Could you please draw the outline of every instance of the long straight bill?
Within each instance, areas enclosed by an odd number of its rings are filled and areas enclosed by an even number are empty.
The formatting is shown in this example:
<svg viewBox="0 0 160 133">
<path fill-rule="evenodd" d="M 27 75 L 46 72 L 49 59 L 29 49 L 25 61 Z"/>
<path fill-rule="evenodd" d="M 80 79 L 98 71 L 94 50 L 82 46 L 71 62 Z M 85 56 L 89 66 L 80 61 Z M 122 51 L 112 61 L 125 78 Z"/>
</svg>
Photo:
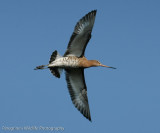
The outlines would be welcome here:
<svg viewBox="0 0 160 133">
<path fill-rule="evenodd" d="M 116 69 L 115 67 L 108 66 L 101 64 L 100 66 L 109 68 Z"/>
</svg>

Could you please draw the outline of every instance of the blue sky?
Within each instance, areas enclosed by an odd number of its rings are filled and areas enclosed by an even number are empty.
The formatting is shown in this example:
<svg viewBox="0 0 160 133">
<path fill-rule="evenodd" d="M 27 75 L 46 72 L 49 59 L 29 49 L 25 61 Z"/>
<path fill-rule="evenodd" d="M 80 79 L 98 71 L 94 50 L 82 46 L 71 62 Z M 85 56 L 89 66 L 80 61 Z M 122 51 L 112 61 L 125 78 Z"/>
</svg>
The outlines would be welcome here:
<svg viewBox="0 0 160 133">
<path fill-rule="evenodd" d="M 68 133 L 75 132 L 79 133 L 84 132 L 90 132 L 95 133 L 99 132 L 118 133 L 160 133 L 160 68 L 160 16 L 160 1 L 156 0 L 136 0 L 132 1 L 126 0 L 100 0 L 96 1 L 86 0 L 76 1 L 72 0 L 68 1 L 48 0 L 28 0 L 24 1 L 18 0 L 0 0 L 0 59 L 1 63 L 0 76 L 0 103 L 1 107 L 0 112 L 0 128 L 1 132 L 11 132 L 2 130 L 2 126 L 11 127 L 38 126 L 51 127 L 64 127 L 64 133 Z M 37 71 L 33 70 L 35 66 L 48 63 L 50 56 L 54 50 L 58 50 L 62 54 L 64 53 L 75 25 L 77 21 L 87 13 L 93 9 L 97 9 L 97 14 L 95 23 L 92 34 L 92 38 L 89 43 L 86 50 L 86 57 L 89 59 L 96 59 L 104 64 L 116 67 L 118 69 L 114 70 L 103 68 L 91 68 L 85 70 L 85 76 L 88 89 L 88 95 L 91 114 L 92 119 L 92 123 L 83 117 L 72 105 L 66 84 L 64 73 L 61 79 L 57 79 L 53 77 L 49 70 Z M 38 131 L 33 130 L 28 131 L 29 133 Z M 38 132 L 45 132 L 40 129 Z"/>
</svg>

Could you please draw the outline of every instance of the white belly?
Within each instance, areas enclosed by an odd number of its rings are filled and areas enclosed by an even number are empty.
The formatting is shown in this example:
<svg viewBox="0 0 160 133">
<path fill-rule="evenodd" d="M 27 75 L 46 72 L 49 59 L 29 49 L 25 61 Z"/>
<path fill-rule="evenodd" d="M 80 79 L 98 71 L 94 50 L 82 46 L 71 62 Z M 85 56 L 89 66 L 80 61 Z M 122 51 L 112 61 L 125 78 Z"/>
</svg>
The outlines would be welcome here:
<svg viewBox="0 0 160 133">
<path fill-rule="evenodd" d="M 79 62 L 78 58 L 74 57 L 70 57 L 72 56 L 68 57 L 65 57 L 59 58 L 49 64 L 48 67 L 65 67 L 63 68 L 68 67 L 72 67 L 77 68 L 79 66 Z"/>
</svg>

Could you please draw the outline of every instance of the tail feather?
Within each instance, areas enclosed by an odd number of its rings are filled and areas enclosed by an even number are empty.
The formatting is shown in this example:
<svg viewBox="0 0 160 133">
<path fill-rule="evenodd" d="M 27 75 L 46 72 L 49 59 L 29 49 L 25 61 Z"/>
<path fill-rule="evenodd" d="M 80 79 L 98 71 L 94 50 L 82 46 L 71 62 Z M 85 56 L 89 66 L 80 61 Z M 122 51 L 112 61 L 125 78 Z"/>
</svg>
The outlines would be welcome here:
<svg viewBox="0 0 160 133">
<path fill-rule="evenodd" d="M 49 68 L 51 72 L 55 77 L 60 78 L 61 72 L 62 72 L 62 68 L 54 67 L 49 67 Z M 62 56 L 61 57 L 57 51 L 56 49 L 52 54 L 50 58 L 50 59 L 49 63 L 51 63 L 58 58 L 61 58 Z"/>
<path fill-rule="evenodd" d="M 55 77 L 60 78 L 60 77 L 62 70 L 61 68 L 56 68 L 52 67 L 50 68 L 49 68 L 51 72 Z"/>
<path fill-rule="evenodd" d="M 56 49 L 52 54 L 50 58 L 50 59 L 49 63 L 51 63 L 58 58 L 61 58 L 62 57 L 57 51 Z"/>
<path fill-rule="evenodd" d="M 55 77 L 60 78 L 61 73 L 63 69 L 62 68 L 54 67 L 48 67 L 48 65 L 39 65 L 41 66 L 37 66 L 34 70 L 44 69 L 49 68 L 51 72 Z M 60 56 L 56 50 L 52 53 L 52 54 L 50 58 L 49 64 L 50 64 L 55 60 L 62 57 L 63 56 Z"/>
</svg>

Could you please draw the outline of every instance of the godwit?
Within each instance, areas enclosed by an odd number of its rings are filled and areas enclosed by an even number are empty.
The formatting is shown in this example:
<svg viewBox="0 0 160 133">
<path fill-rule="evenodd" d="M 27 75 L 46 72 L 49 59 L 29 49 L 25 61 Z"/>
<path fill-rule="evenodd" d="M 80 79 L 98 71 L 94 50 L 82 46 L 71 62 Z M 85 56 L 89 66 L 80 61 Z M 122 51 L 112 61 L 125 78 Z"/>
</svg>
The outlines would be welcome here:
<svg viewBox="0 0 160 133">
<path fill-rule="evenodd" d="M 74 29 L 74 31 L 71 37 L 66 51 L 64 55 L 65 56 L 60 56 L 58 52 L 54 51 L 52 54 L 48 65 L 44 65 L 38 66 L 34 70 L 49 68 L 52 74 L 58 78 L 60 78 L 61 72 L 63 68 L 65 71 L 66 79 L 71 99 L 74 105 L 85 117 L 91 121 L 91 117 L 89 107 L 87 93 L 87 89 L 84 76 L 84 69 L 86 68 L 99 66 L 116 69 L 113 67 L 107 66 L 100 63 L 99 61 L 95 60 L 87 60 L 84 56 L 85 49 L 88 43 L 91 38 L 91 34 L 94 23 L 95 22 L 96 10 L 93 10 L 87 14 L 82 18 L 77 23 Z"/>
</svg>

